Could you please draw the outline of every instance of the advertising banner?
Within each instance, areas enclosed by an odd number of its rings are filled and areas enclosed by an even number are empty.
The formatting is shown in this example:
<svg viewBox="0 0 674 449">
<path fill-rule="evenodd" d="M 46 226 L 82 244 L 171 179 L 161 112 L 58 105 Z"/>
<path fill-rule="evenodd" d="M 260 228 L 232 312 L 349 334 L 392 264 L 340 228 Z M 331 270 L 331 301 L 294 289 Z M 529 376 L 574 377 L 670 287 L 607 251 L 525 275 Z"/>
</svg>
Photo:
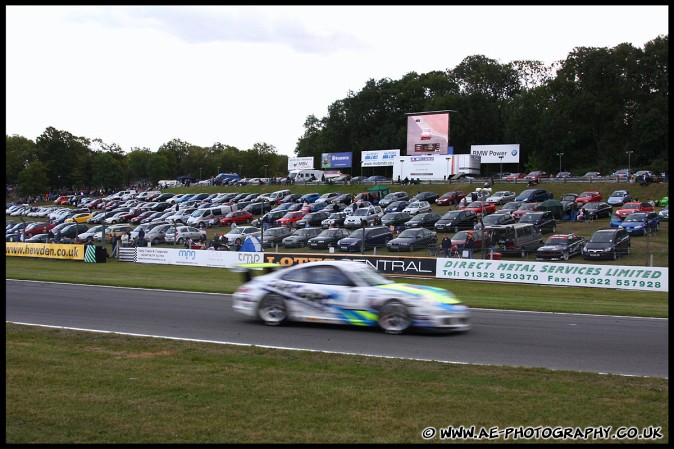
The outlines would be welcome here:
<svg viewBox="0 0 674 449">
<path fill-rule="evenodd" d="M 230 268 L 238 264 L 247 263 L 260 263 L 263 259 L 263 252 L 257 252 L 214 251 L 204 250 L 180 249 L 151 247 L 138 247 L 136 250 L 136 257 L 135 262 L 142 263 L 179 265 L 210 267 Z"/>
<path fill-rule="evenodd" d="M 627 290 L 655 291 L 668 292 L 668 267 L 616 266 L 614 265 L 606 266 L 579 264 L 535 262 L 504 260 L 474 259 L 441 258 L 437 260 L 437 277 L 450 279 L 488 281 L 527 284 L 584 287 L 594 287 Z"/>
<path fill-rule="evenodd" d="M 85 253 L 83 244 L 50 244 L 14 242 L 6 242 L 6 256 L 33 257 L 57 259 L 80 260 L 84 260 Z"/>
<path fill-rule="evenodd" d="M 321 168 L 325 169 L 338 168 L 348 168 L 352 167 L 352 152 L 342 152 L 340 153 L 322 153 L 321 162 Z"/>
<path fill-rule="evenodd" d="M 288 159 L 288 170 L 303 169 L 314 169 L 314 157 L 292 157 Z"/>
<path fill-rule="evenodd" d="M 480 157 L 480 163 L 520 163 L 520 144 L 505 144 L 503 145 L 471 145 L 471 154 Z"/>
<path fill-rule="evenodd" d="M 393 166 L 396 160 L 400 155 L 400 149 L 389 149 L 391 150 L 369 151 L 365 151 L 361 152 L 361 167 L 387 166 Z"/>
</svg>

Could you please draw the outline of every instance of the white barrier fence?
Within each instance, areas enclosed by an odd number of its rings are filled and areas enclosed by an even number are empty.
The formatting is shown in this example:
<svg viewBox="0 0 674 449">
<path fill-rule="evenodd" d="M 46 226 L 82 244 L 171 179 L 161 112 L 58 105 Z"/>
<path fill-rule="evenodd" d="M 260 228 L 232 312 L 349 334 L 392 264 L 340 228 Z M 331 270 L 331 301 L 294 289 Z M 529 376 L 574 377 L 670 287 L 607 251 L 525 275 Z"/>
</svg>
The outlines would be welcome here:
<svg viewBox="0 0 674 449">
<path fill-rule="evenodd" d="M 559 263 L 531 262 L 511 260 L 437 258 L 435 268 L 435 278 L 448 279 L 560 286 L 611 288 L 611 289 L 668 292 L 668 267 L 652 267 Z M 153 247 L 137 247 L 133 259 L 127 256 L 126 260 L 138 263 L 164 264 L 209 267 L 230 268 L 241 263 L 259 263 L 265 261 L 265 252 L 245 252 L 180 249 Z M 289 254 L 288 256 L 297 258 L 299 263 L 307 258 Z M 363 259 L 376 258 L 364 255 Z M 422 273 L 426 278 L 430 273 Z"/>
</svg>

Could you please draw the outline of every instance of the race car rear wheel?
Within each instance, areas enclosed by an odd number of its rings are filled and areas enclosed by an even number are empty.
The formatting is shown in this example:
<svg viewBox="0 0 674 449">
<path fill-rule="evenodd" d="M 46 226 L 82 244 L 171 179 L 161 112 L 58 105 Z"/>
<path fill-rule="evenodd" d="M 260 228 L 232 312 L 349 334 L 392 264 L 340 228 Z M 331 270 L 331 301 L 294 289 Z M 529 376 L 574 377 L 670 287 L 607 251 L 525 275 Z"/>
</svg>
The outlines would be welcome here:
<svg viewBox="0 0 674 449">
<path fill-rule="evenodd" d="M 379 327 L 389 334 L 399 334 L 401 333 L 410 327 L 412 321 L 407 307 L 399 301 L 393 300 L 386 303 L 380 308 L 378 321 Z"/>
<path fill-rule="evenodd" d="M 258 306 L 258 315 L 263 322 L 267 325 L 279 325 L 286 321 L 288 314 L 287 307 L 284 300 L 281 296 L 275 294 L 271 294 L 263 297 Z"/>
<path fill-rule="evenodd" d="M 568 251 L 567 251 L 563 253 L 563 260 L 568 261 L 570 256 Z"/>
</svg>

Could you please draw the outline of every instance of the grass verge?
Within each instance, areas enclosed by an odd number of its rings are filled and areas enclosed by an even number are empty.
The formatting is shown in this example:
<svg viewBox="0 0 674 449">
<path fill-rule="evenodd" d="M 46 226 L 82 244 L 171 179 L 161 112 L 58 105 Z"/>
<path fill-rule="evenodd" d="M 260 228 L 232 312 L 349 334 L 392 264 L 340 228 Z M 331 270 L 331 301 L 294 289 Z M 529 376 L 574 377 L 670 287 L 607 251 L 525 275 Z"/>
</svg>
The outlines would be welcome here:
<svg viewBox="0 0 674 449">
<path fill-rule="evenodd" d="M 659 427 L 663 437 L 653 442 L 668 443 L 668 380 L 533 369 L 453 364 L 288 351 L 78 332 L 7 324 L 6 333 L 6 443 L 421 443 L 421 431 L 427 427 L 468 426 L 484 427 L 531 426 L 569 427 L 606 426 L 645 429 Z M 589 438 L 588 442 L 618 442 Z M 562 442 L 541 439 L 525 442 Z M 429 442 L 442 442 L 437 435 Z M 644 440 L 619 440 L 632 443 Z"/>
</svg>

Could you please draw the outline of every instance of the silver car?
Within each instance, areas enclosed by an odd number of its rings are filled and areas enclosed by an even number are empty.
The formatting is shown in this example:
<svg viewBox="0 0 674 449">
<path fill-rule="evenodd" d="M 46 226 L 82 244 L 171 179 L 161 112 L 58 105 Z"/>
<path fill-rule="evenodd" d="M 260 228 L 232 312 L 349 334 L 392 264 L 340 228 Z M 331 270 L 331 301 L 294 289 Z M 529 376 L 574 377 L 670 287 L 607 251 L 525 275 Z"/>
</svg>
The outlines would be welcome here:
<svg viewBox="0 0 674 449">
<path fill-rule="evenodd" d="M 198 241 L 206 238 L 206 231 L 198 229 L 194 227 L 182 225 L 173 226 L 165 232 L 165 239 L 167 243 L 176 243 L 181 245 L 190 239 Z"/>
<path fill-rule="evenodd" d="M 148 241 L 153 245 L 161 244 L 166 242 L 166 232 L 175 225 L 166 223 L 157 225 L 146 231 L 145 238 Z"/>
<path fill-rule="evenodd" d="M 515 192 L 509 191 L 497 191 L 490 196 L 486 198 L 486 202 L 498 205 L 503 205 L 508 202 L 514 201 L 517 196 Z"/>
</svg>

